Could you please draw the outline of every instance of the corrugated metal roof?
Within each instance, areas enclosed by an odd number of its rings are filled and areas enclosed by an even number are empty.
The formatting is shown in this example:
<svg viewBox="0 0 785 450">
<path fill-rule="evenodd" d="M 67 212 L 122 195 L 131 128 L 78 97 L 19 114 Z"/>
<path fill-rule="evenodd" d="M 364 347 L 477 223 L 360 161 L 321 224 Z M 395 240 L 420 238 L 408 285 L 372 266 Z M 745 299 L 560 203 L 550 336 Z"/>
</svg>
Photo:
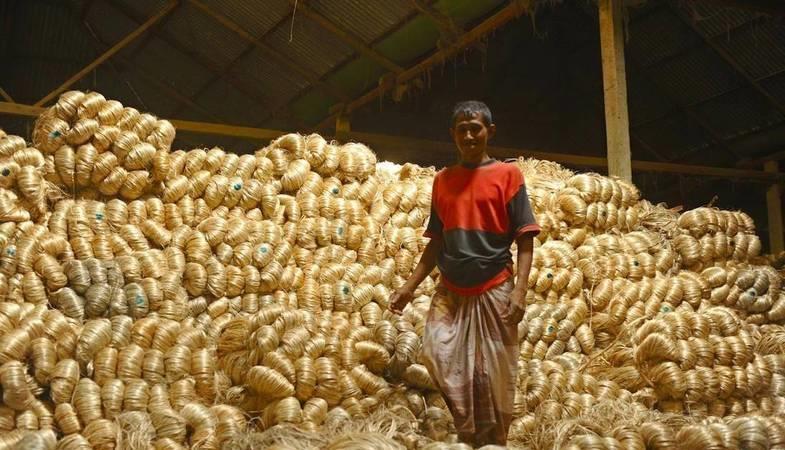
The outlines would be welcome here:
<svg viewBox="0 0 785 450">
<path fill-rule="evenodd" d="M 212 10 L 217 11 L 225 15 L 241 27 L 250 34 L 256 37 L 261 37 L 287 16 L 290 16 L 292 8 L 290 3 L 286 0 L 204 0 L 204 3 L 209 6 Z"/>
<path fill-rule="evenodd" d="M 201 105 L 209 105 L 209 111 L 219 117 L 235 118 L 235 124 L 249 126 L 259 126 L 258 120 L 258 116 L 264 113 L 264 107 L 257 104 L 224 81 L 222 80 L 213 85 L 202 94 L 195 100 Z"/>
<path fill-rule="evenodd" d="M 663 96 L 658 94 L 658 90 L 647 80 L 640 76 L 629 75 L 627 81 L 630 122 L 634 127 L 636 123 L 641 123 L 663 115 L 674 108 L 675 105 L 668 102 Z"/>
<path fill-rule="evenodd" d="M 93 2 L 87 14 L 86 19 L 100 40 L 110 45 L 119 42 L 134 30 L 140 25 L 106 2 Z M 90 37 L 86 30 L 82 27 L 80 31 Z M 148 15 L 156 14 L 153 11 Z"/>
<path fill-rule="evenodd" d="M 734 34 L 732 39 L 719 39 L 715 41 L 730 52 L 736 62 L 750 75 L 754 78 L 760 78 L 785 69 L 785 25 L 770 21 L 746 29 Z"/>
<path fill-rule="evenodd" d="M 675 54 L 692 45 L 698 38 L 690 29 L 683 24 L 668 9 L 651 14 L 635 22 L 629 33 L 628 51 L 633 55 L 638 63 L 645 66 L 660 60 L 665 57 Z"/>
<path fill-rule="evenodd" d="M 75 19 L 67 3 L 48 3 L 18 2 L 14 19 L 27 26 L 15 26 L 11 35 L 7 37 L 10 64 L 4 64 L 2 78 L 20 81 L 12 87 L 4 87 L 18 101 L 35 102 L 52 90 L 61 82 L 82 68 L 81 60 L 93 58 L 95 51 L 90 47 L 89 38 Z M 81 32 L 74 33 L 75 28 Z"/>
<path fill-rule="evenodd" d="M 720 35 L 728 31 L 760 16 L 759 14 L 744 9 L 720 7 L 706 2 L 679 2 L 679 6 L 694 20 L 699 28 L 703 31 L 704 35 L 711 37 Z"/>
<path fill-rule="evenodd" d="M 701 48 L 670 61 L 663 65 L 652 68 L 649 73 L 658 86 L 667 90 L 667 94 L 682 104 L 691 104 L 725 91 L 740 84 L 740 81 L 729 66 L 716 55 L 711 49 Z"/>
<path fill-rule="evenodd" d="M 167 23 L 167 28 L 175 37 L 180 44 L 194 49 L 207 58 L 212 60 L 220 66 L 225 67 L 245 49 L 250 44 L 238 35 L 221 24 L 214 19 L 189 4 L 184 4 L 172 13 Z"/>
<path fill-rule="evenodd" d="M 352 54 L 354 50 L 338 38 L 303 16 L 295 17 L 292 26 L 283 26 L 273 31 L 265 38 L 265 42 L 282 54 L 291 57 L 294 62 L 316 74 L 323 75 L 340 62 Z"/>
<path fill-rule="evenodd" d="M 191 59 L 177 51 L 161 39 L 153 38 L 137 53 L 133 62 L 141 67 L 148 73 L 159 76 L 183 94 L 190 97 L 194 94 L 212 77 L 212 73 L 206 70 Z"/>
<path fill-rule="evenodd" d="M 783 120 L 782 116 L 767 103 L 765 99 L 752 89 L 746 87 L 712 100 L 697 107 L 696 111 L 711 124 L 712 128 L 718 132 L 724 139 L 728 139 L 760 129 Z"/>
<path fill-rule="evenodd" d="M 165 7 L 169 0 L 116 0 L 117 2 L 127 6 L 130 9 L 142 15 L 147 17 L 151 16 Z M 93 1 L 94 5 L 97 2 Z"/>
<path fill-rule="evenodd" d="M 390 29 L 396 26 L 408 15 L 412 13 L 413 9 L 411 3 L 407 1 L 369 0 L 316 0 L 308 3 L 312 8 L 334 23 L 351 32 L 369 44 L 375 41 Z"/>
<path fill-rule="evenodd" d="M 640 138 L 653 147 L 659 150 L 666 150 L 668 154 L 675 157 L 691 150 L 707 146 L 710 142 L 709 138 L 698 124 L 691 120 L 683 113 L 679 112 L 662 120 L 636 128 L 636 133 Z"/>
<path fill-rule="evenodd" d="M 298 75 L 293 73 L 285 67 L 273 64 L 266 54 L 257 49 L 248 54 L 237 63 L 231 72 L 241 77 L 248 78 L 249 82 L 256 85 L 256 89 L 262 95 L 270 98 L 271 102 L 270 106 L 277 104 L 293 96 L 299 91 L 308 87 L 309 83 Z"/>
</svg>

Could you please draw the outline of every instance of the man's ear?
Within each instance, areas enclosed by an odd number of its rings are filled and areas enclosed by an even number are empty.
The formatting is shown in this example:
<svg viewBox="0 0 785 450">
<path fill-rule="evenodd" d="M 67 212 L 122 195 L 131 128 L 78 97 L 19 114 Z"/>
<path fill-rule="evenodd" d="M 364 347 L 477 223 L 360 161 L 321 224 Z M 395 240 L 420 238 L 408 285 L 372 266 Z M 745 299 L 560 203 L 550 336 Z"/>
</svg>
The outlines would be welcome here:
<svg viewBox="0 0 785 450">
<path fill-rule="evenodd" d="M 490 124 L 488 127 L 488 139 L 490 139 L 494 137 L 496 133 L 496 128 L 495 124 Z"/>
<path fill-rule="evenodd" d="M 455 140 L 455 129 L 452 127 L 450 127 L 449 130 L 449 132 L 451 139 Z"/>
</svg>

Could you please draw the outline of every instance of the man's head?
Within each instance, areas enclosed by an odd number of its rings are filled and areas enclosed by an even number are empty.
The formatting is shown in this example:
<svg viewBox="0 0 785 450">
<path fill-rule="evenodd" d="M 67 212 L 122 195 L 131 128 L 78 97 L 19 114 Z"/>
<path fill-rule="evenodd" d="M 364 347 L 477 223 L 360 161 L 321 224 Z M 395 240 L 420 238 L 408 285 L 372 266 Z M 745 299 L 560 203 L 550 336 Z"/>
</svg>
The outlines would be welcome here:
<svg viewBox="0 0 785 450">
<path fill-rule="evenodd" d="M 491 110 L 481 101 L 465 101 L 457 103 L 453 110 L 450 133 L 459 151 L 462 160 L 469 162 L 479 162 L 487 152 L 487 141 L 494 136 L 496 128 L 492 121 Z"/>
</svg>

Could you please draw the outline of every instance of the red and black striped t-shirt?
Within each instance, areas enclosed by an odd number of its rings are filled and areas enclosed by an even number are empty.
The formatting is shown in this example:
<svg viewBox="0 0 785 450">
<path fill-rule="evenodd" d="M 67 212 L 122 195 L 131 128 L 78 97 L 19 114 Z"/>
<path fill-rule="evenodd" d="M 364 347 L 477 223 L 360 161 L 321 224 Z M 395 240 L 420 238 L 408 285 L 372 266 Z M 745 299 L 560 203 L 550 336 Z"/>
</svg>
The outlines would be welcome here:
<svg viewBox="0 0 785 450">
<path fill-rule="evenodd" d="M 425 235 L 432 238 L 441 237 L 443 244 L 437 262 L 445 287 L 460 295 L 477 295 L 499 284 L 512 275 L 511 267 L 512 259 L 510 248 L 516 237 L 528 233 L 539 233 L 540 228 L 536 222 L 531 208 L 522 174 L 515 165 L 490 160 L 477 166 L 459 165 L 445 168 L 436 175 L 433 185 L 431 215 Z"/>
</svg>

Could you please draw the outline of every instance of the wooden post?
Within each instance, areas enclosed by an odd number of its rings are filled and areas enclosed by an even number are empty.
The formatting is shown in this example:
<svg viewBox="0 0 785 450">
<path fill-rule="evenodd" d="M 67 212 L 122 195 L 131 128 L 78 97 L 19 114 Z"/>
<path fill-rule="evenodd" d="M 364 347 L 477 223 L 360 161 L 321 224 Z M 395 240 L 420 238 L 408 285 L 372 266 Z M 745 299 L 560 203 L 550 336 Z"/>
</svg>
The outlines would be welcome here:
<svg viewBox="0 0 785 450">
<path fill-rule="evenodd" d="M 781 186 L 775 182 L 768 188 L 766 196 L 767 201 L 768 221 L 770 244 L 770 253 L 776 254 L 785 250 L 785 235 L 783 231 L 782 201 L 781 192 Z M 767 161 L 764 165 L 765 172 L 778 173 L 778 165 L 777 161 Z"/>
<path fill-rule="evenodd" d="M 345 114 L 340 114 L 336 117 L 335 132 L 335 136 L 337 140 L 342 141 L 346 141 L 350 132 L 351 132 L 351 127 L 349 119 Z"/>
<path fill-rule="evenodd" d="M 0 96 L 8 102 L 13 103 L 15 103 L 14 99 L 4 90 L 0 86 Z"/>
<path fill-rule="evenodd" d="M 630 181 L 632 176 L 629 125 L 627 102 L 626 73 L 624 55 L 624 41 L 622 0 L 599 0 L 599 16 L 605 109 L 607 150 L 609 175 L 618 177 Z"/>
</svg>

